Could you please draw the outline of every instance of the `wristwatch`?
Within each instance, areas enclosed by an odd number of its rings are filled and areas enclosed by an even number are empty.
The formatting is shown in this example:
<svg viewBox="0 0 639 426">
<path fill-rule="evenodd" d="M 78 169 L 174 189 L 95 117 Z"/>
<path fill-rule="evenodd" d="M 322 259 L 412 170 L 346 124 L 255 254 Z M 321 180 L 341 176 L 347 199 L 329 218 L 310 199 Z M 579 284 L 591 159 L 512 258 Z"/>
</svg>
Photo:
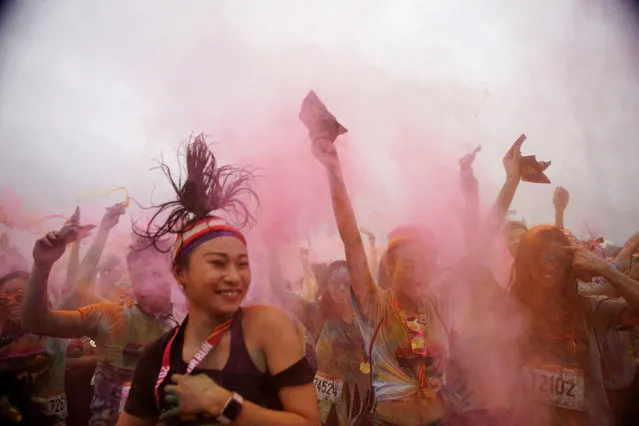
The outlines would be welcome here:
<svg viewBox="0 0 639 426">
<path fill-rule="evenodd" d="M 224 424 L 229 424 L 233 422 L 238 416 L 243 406 L 244 400 L 242 396 L 237 393 L 233 393 L 231 397 L 227 401 L 224 406 L 220 415 L 216 419 L 219 423 Z"/>
</svg>

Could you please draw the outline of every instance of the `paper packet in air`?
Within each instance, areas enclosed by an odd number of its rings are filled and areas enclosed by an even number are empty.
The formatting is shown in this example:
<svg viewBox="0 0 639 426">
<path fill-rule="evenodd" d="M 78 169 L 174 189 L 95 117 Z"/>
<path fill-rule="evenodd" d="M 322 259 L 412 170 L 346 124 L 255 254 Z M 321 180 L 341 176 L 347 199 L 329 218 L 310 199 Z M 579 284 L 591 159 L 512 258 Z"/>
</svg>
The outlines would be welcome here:
<svg viewBox="0 0 639 426">
<path fill-rule="evenodd" d="M 551 164 L 551 162 L 537 161 L 534 155 L 522 156 L 520 162 L 522 181 L 533 183 L 551 184 L 551 182 L 544 172 Z"/>
<path fill-rule="evenodd" d="M 60 233 L 61 241 L 67 245 L 75 241 L 83 239 L 88 236 L 92 230 L 97 227 L 94 225 L 83 225 L 79 226 L 72 226 L 62 230 Z"/>
<path fill-rule="evenodd" d="M 323 132 L 327 132 L 330 140 L 334 142 L 338 136 L 347 132 L 347 129 L 338 122 L 334 115 L 330 113 L 324 104 L 319 98 L 314 91 L 310 91 L 304 100 L 301 107 L 299 118 L 311 133 Z"/>
</svg>

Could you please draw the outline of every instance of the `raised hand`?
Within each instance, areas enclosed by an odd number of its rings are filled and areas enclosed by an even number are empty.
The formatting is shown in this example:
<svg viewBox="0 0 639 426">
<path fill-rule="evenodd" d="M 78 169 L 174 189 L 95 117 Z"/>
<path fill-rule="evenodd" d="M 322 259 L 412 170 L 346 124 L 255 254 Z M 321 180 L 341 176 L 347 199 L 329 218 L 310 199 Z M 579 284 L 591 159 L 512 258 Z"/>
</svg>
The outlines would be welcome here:
<svg viewBox="0 0 639 426">
<path fill-rule="evenodd" d="M 526 138 L 525 134 L 522 134 L 514 143 L 508 151 L 505 156 L 503 160 L 504 169 L 505 169 L 508 180 L 513 180 L 517 181 L 521 180 L 521 168 L 520 164 L 521 158 L 521 147 Z"/>
<path fill-rule="evenodd" d="M 103 217 L 101 225 L 106 229 L 110 230 L 116 226 L 119 222 L 120 218 L 126 211 L 126 206 L 125 202 L 115 204 L 113 207 L 108 207 L 104 216 Z"/>
<path fill-rule="evenodd" d="M 334 143 L 331 141 L 330 136 L 327 132 L 317 132 L 310 134 L 312 145 L 312 154 L 318 159 L 322 165 L 329 170 L 333 170 L 339 167 L 339 158 Z"/>
<path fill-rule="evenodd" d="M 466 196 L 478 194 L 479 188 L 478 181 L 475 176 L 472 167 L 477 154 L 482 149 L 479 145 L 475 150 L 467 154 L 459 160 L 461 192 Z"/>
<path fill-rule="evenodd" d="M 568 205 L 570 200 L 570 196 L 569 191 L 564 188 L 559 186 L 555 190 L 553 198 L 553 202 L 555 209 L 561 211 L 565 211 Z"/>
<path fill-rule="evenodd" d="M 61 230 L 48 233 L 46 236 L 36 241 L 33 251 L 33 256 L 35 264 L 42 267 L 50 267 L 64 254 L 66 247 L 66 241 L 68 236 L 75 231 L 65 225 Z"/>
<path fill-rule="evenodd" d="M 49 232 L 45 237 L 37 240 L 34 246 L 33 253 L 34 262 L 39 266 L 46 267 L 50 267 L 63 255 L 67 245 L 75 241 L 86 237 L 95 226 L 91 225 L 80 226 L 78 223 L 79 217 L 79 207 L 75 212 L 68 222 L 58 231 Z"/>
<path fill-rule="evenodd" d="M 376 239 L 376 237 L 374 233 L 370 230 L 362 227 L 361 229 L 360 227 L 360 232 L 368 238 L 369 240 L 374 242 Z"/>
<path fill-rule="evenodd" d="M 476 147 L 472 152 L 468 153 L 461 158 L 458 163 L 461 170 L 471 168 L 475 160 L 477 153 L 481 151 L 481 146 Z"/>
<path fill-rule="evenodd" d="M 299 259 L 302 264 L 306 265 L 310 263 L 310 251 L 308 248 L 304 247 L 299 247 L 298 250 L 298 255 Z"/>
</svg>

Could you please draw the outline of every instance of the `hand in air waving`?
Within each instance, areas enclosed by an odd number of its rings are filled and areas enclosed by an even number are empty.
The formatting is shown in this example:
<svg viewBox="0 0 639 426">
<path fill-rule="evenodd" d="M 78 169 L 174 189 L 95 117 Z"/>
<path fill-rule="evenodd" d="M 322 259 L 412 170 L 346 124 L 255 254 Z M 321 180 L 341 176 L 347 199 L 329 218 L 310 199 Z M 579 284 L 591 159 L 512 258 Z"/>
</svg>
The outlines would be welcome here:
<svg viewBox="0 0 639 426">
<path fill-rule="evenodd" d="M 298 250 L 298 257 L 301 263 L 305 265 L 310 263 L 310 251 L 308 248 L 304 247 L 299 247 Z"/>
<path fill-rule="evenodd" d="M 461 170 L 462 169 L 466 169 L 471 168 L 475 160 L 477 155 L 481 150 L 481 146 L 476 147 L 472 152 L 468 153 L 461 158 L 458 163 Z"/>
<path fill-rule="evenodd" d="M 508 151 L 505 156 L 503 160 L 504 169 L 505 169 L 508 180 L 512 180 L 517 181 L 521 180 L 521 169 L 520 165 L 521 157 L 521 147 L 526 138 L 525 134 L 522 134 L 514 143 Z"/>
<path fill-rule="evenodd" d="M 89 235 L 90 231 L 96 227 L 93 225 L 80 226 L 78 222 L 80 214 L 79 208 L 78 207 L 72 216 L 59 231 L 50 232 L 44 237 L 36 241 L 33 251 L 33 256 L 35 264 L 39 266 L 48 267 L 52 266 L 64 253 L 67 244 L 85 237 Z"/>
<path fill-rule="evenodd" d="M 481 149 L 480 145 L 471 152 L 467 154 L 459 160 L 460 183 L 463 194 L 467 196 L 477 194 L 479 189 L 478 181 L 475 176 L 472 167 L 477 154 Z"/>
<path fill-rule="evenodd" d="M 110 230 L 116 226 L 119 222 L 120 218 L 126 211 L 125 203 L 121 202 L 116 204 L 113 206 L 107 208 L 102 220 L 102 226 L 107 229 Z"/>
<path fill-rule="evenodd" d="M 318 132 L 316 133 L 311 133 L 310 136 L 312 144 L 312 153 L 320 162 L 326 168 L 330 170 L 335 169 L 339 167 L 339 158 L 334 144 L 326 132 Z"/>
<path fill-rule="evenodd" d="M 553 198 L 553 203 L 556 210 L 564 211 L 567 207 L 569 203 L 570 199 L 570 195 L 568 191 L 564 188 L 559 186 L 555 190 Z"/>
<path fill-rule="evenodd" d="M 72 227 L 66 225 L 61 230 L 48 233 L 46 236 L 36 241 L 33 251 L 33 257 L 36 265 L 46 267 L 50 267 L 63 255 L 66 248 L 66 242 L 67 236 L 74 232 Z"/>
</svg>

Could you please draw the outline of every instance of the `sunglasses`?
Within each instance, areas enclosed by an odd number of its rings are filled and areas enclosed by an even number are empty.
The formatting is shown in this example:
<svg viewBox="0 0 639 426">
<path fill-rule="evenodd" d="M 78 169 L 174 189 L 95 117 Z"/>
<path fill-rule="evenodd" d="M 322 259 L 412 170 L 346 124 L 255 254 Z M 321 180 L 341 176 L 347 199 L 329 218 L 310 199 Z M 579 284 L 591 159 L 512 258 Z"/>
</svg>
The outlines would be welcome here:
<svg viewBox="0 0 639 426">
<path fill-rule="evenodd" d="M 332 279 L 328 281 L 328 286 L 332 288 L 347 287 L 347 289 L 350 285 L 349 282 L 342 279 Z"/>
<path fill-rule="evenodd" d="M 566 263 L 571 261 L 571 257 L 566 254 L 560 253 L 551 253 L 546 255 L 546 258 L 547 262 L 555 264 L 558 263 Z"/>
<path fill-rule="evenodd" d="M 414 354 L 423 355 L 427 355 L 427 350 L 426 343 L 423 331 L 422 326 L 417 315 L 411 315 L 406 317 L 406 324 L 409 331 L 413 334 L 410 341 L 411 349 Z"/>
<path fill-rule="evenodd" d="M 24 291 L 20 290 L 16 292 L 8 294 L 0 294 L 0 307 L 6 307 L 12 304 L 14 305 L 22 303 L 24 296 Z"/>
</svg>

